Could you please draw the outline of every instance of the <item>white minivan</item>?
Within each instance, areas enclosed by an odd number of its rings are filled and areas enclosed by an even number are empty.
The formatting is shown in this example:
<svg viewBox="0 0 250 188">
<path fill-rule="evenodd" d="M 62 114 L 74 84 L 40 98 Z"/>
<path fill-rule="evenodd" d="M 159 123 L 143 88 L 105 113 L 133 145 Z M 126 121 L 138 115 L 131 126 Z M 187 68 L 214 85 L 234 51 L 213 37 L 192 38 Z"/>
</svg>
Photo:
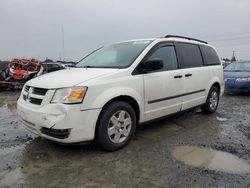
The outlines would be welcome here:
<svg viewBox="0 0 250 188">
<path fill-rule="evenodd" d="M 168 35 L 162 38 L 133 40 L 116 43 L 112 45 L 98 49 L 88 55 L 79 62 L 76 67 L 47 74 L 28 81 L 23 88 L 18 102 L 17 109 L 22 123 L 27 129 L 40 136 L 61 143 L 74 143 L 95 140 L 100 147 L 108 151 L 113 151 L 121 148 L 128 144 L 134 134 L 137 125 L 154 120 L 189 109 L 200 106 L 204 113 L 212 113 L 216 111 L 219 100 L 224 91 L 223 68 L 215 48 L 203 41 L 186 37 Z"/>
</svg>

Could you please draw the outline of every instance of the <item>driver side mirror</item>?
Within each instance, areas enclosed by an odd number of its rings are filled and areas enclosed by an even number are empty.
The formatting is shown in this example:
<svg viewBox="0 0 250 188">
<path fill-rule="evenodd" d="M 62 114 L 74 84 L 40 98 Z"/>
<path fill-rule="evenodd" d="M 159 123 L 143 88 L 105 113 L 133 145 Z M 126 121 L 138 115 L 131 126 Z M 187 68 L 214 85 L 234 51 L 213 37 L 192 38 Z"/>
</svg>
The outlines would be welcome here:
<svg viewBox="0 0 250 188">
<path fill-rule="evenodd" d="M 143 70 L 142 68 L 143 73 L 145 73 L 153 71 L 159 70 L 163 68 L 163 64 L 162 60 L 156 59 L 154 60 L 150 60 L 146 61 L 143 65 Z"/>
</svg>

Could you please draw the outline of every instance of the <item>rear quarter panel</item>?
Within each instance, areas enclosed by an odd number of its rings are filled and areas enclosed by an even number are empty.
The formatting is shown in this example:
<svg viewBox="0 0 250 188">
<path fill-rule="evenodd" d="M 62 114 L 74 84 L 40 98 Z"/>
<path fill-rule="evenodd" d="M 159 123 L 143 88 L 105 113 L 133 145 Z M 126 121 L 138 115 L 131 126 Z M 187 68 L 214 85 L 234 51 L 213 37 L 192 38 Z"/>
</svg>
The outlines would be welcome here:
<svg viewBox="0 0 250 188">
<path fill-rule="evenodd" d="M 211 68 L 211 72 L 210 72 L 211 74 L 210 81 L 208 85 L 207 92 L 207 96 L 208 94 L 208 93 L 213 84 L 217 82 L 220 84 L 220 96 L 222 96 L 224 92 L 224 85 L 225 85 L 224 81 L 224 77 L 223 66 L 221 65 L 214 65 L 209 68 Z"/>
</svg>

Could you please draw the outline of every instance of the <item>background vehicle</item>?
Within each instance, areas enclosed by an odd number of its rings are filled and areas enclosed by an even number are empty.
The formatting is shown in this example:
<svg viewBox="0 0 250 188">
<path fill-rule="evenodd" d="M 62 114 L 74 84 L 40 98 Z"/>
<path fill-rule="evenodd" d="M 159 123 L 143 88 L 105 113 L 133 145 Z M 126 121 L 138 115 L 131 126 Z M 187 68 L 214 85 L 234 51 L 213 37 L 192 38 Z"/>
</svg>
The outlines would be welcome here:
<svg viewBox="0 0 250 188">
<path fill-rule="evenodd" d="M 214 48 L 203 41 L 190 38 L 170 35 L 163 38 L 134 40 L 122 42 L 98 49 L 81 60 L 74 69 L 70 69 L 59 71 L 30 80 L 25 86 L 18 101 L 17 109 L 23 125 L 32 132 L 51 140 L 64 143 L 70 143 L 95 140 L 98 145 L 105 150 L 112 151 L 119 149 L 128 144 L 132 137 L 138 124 L 148 122 L 175 113 L 200 106 L 204 113 L 212 113 L 216 111 L 219 102 L 219 98 L 223 93 L 224 88 L 223 75 L 223 68 L 219 58 Z"/>
<path fill-rule="evenodd" d="M 223 62 L 223 68 L 225 68 L 230 64 L 232 63 L 230 62 Z"/>
<path fill-rule="evenodd" d="M 4 70 L 0 71 L 0 86 L 2 89 L 5 88 L 22 88 L 25 82 L 37 76 L 40 76 L 43 72 L 43 67 L 40 62 L 34 59 L 13 59 L 7 64 L 7 68 Z"/>
<path fill-rule="evenodd" d="M 64 64 L 58 63 L 43 63 L 44 68 L 44 72 L 46 72 L 47 73 L 56 71 L 61 70 L 65 68 L 63 65 Z"/>
<path fill-rule="evenodd" d="M 68 64 L 64 64 L 62 65 L 66 68 L 72 68 L 76 67 L 76 65 L 72 63 L 66 63 Z"/>
<path fill-rule="evenodd" d="M 250 61 L 245 61 L 241 62 L 237 62 L 229 64 L 224 70 L 225 84 L 225 92 L 228 93 L 236 93 L 245 92 L 249 93 L 250 91 Z"/>
</svg>

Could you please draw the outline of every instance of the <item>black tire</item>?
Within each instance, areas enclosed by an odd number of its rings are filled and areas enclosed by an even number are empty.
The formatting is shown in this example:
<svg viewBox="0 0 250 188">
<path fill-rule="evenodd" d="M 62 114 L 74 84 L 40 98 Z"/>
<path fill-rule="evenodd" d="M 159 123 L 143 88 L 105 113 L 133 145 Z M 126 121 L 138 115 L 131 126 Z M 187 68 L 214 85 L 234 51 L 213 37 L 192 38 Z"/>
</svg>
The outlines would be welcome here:
<svg viewBox="0 0 250 188">
<path fill-rule="evenodd" d="M 121 101 L 113 101 L 105 106 L 100 115 L 98 119 L 97 125 L 96 128 L 95 140 L 98 146 L 102 149 L 108 151 L 115 151 L 120 149 L 127 145 L 129 143 L 133 136 L 136 128 L 137 120 L 136 115 L 134 110 L 128 103 Z M 119 141 L 123 140 L 122 142 L 118 143 L 114 143 L 114 141 L 116 134 L 119 136 L 118 134 L 122 135 L 120 136 Z M 121 114 L 120 113 L 124 114 L 124 120 L 123 125 L 127 128 L 121 127 L 122 121 L 118 120 L 119 119 Z M 117 126 L 116 128 L 111 119 L 112 118 L 116 118 L 116 115 L 120 116 L 116 119 L 117 121 Z M 112 129 L 117 132 L 114 133 L 114 139 L 110 132 L 108 134 L 108 129 L 110 130 Z M 125 120 L 128 121 L 126 122 L 131 122 L 129 125 L 130 129 L 128 128 L 124 125 Z M 127 131 L 126 134 L 128 134 L 127 136 L 123 135 L 122 131 Z M 129 129 L 129 131 L 127 130 L 123 130 L 125 129 Z M 125 115 L 127 118 L 125 119 Z M 120 127 L 118 125 L 119 123 Z"/>
<path fill-rule="evenodd" d="M 208 94 L 206 102 L 201 108 L 203 113 L 206 114 L 210 114 L 215 112 L 218 106 L 219 102 L 220 93 L 217 87 L 213 86 L 210 89 L 209 93 Z M 216 94 L 216 98 L 215 96 Z"/>
</svg>

